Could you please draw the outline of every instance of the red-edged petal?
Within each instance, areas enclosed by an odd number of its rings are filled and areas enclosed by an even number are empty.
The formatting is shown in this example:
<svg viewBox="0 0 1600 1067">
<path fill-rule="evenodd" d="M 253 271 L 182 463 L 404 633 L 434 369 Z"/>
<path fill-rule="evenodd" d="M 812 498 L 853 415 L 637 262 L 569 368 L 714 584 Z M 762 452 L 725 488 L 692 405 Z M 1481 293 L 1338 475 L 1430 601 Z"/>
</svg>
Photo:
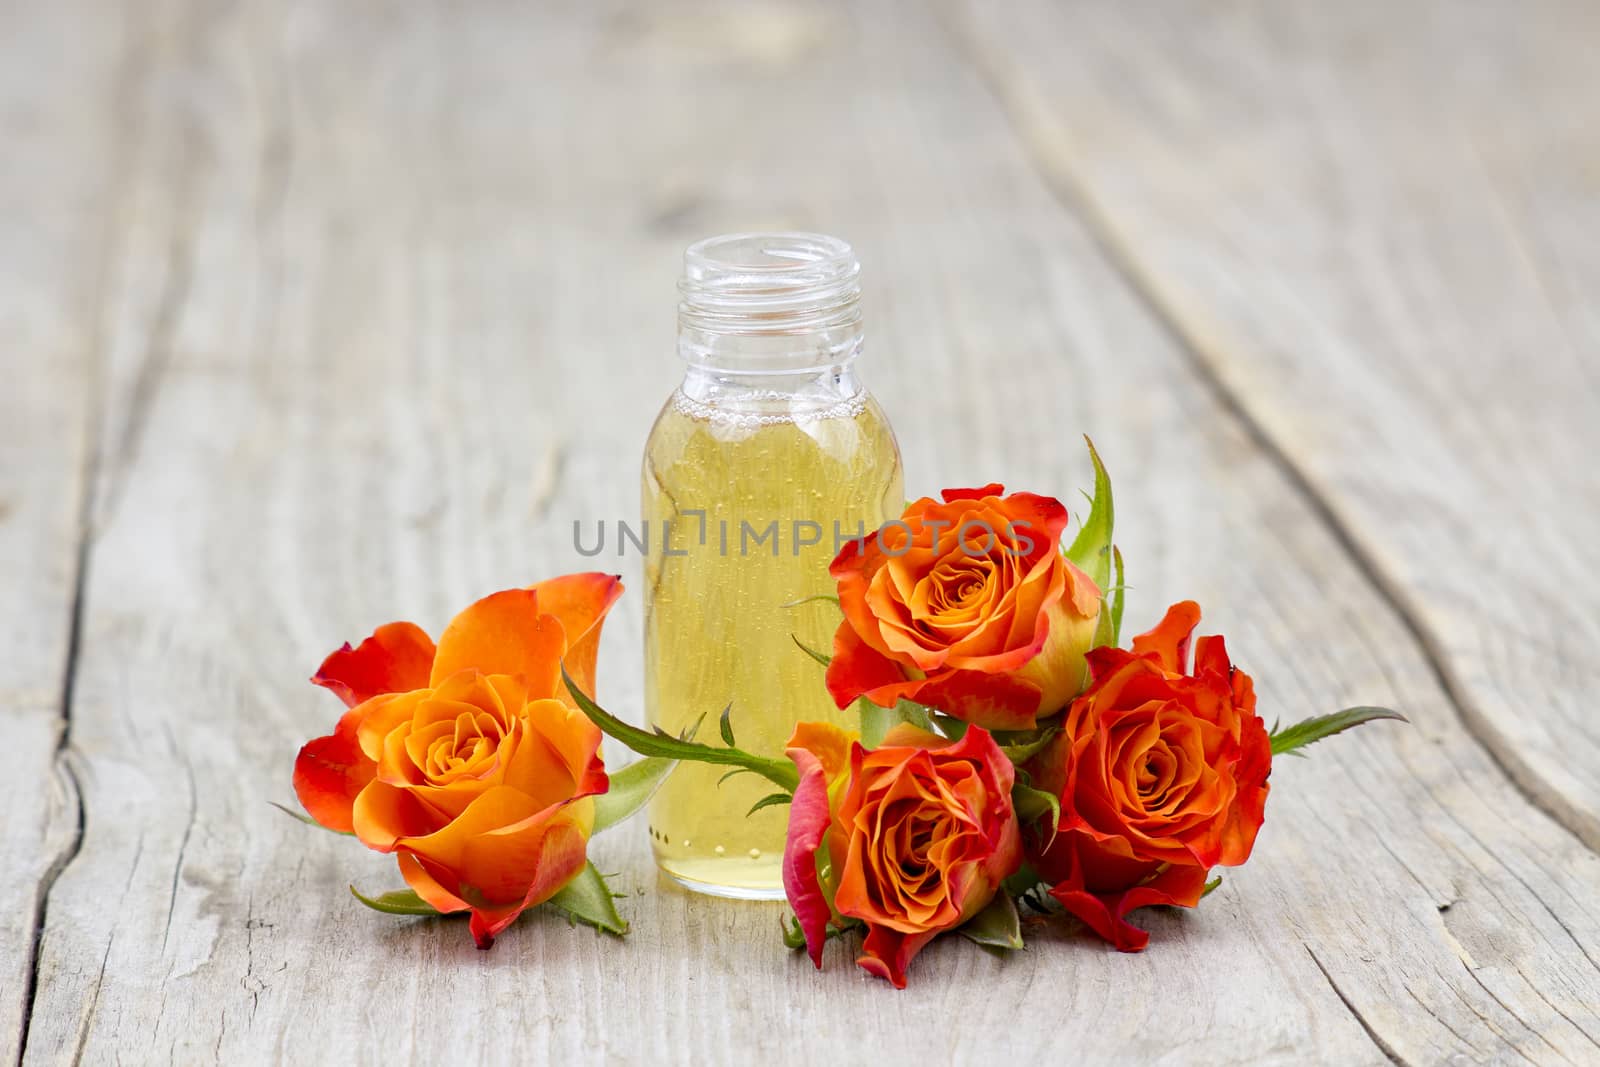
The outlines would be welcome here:
<svg viewBox="0 0 1600 1067">
<path fill-rule="evenodd" d="M 946 489 L 941 492 L 941 496 L 945 503 L 950 503 L 960 500 L 976 500 L 988 497 L 999 497 L 1004 495 L 1004 486 L 999 483 L 991 483 L 982 487 L 974 488 L 956 488 Z"/>
<path fill-rule="evenodd" d="M 801 776 L 791 804 L 781 873 L 787 897 L 805 938 L 809 956 L 819 970 L 822 965 L 822 956 L 831 909 L 820 883 L 815 856 L 831 820 L 827 775 L 819 757 L 805 747 L 793 747 L 786 750 Z"/>
<path fill-rule="evenodd" d="M 1009 518 L 1008 526 L 1015 536 L 1026 535 L 1036 546 L 1030 558 L 1041 551 L 1038 546 L 1047 546 L 1050 552 L 1056 552 L 1060 537 L 1069 522 L 1068 511 L 1058 499 L 1026 492 L 1018 492 L 1005 499 L 1004 512 Z"/>
<path fill-rule="evenodd" d="M 335 693 L 349 706 L 353 707 L 376 695 L 394 692 L 403 692 L 427 686 L 435 651 L 434 643 L 421 628 L 410 622 L 396 622 L 382 626 L 355 648 L 347 644 L 327 657 L 310 681 Z"/>
<path fill-rule="evenodd" d="M 882 926 L 870 925 L 862 946 L 863 955 L 857 959 L 858 965 L 869 973 L 889 981 L 897 990 L 906 988 L 906 971 L 914 957 L 936 936 L 936 932 L 927 932 L 913 935 L 901 933 Z"/>
<path fill-rule="evenodd" d="M 864 642 L 847 621 L 841 623 L 834 636 L 833 655 L 826 672 L 825 684 L 839 709 L 847 708 L 860 697 L 888 687 L 904 685 L 909 681 L 900 665 Z M 886 706 L 892 706 L 894 699 L 888 699 Z"/>
<path fill-rule="evenodd" d="M 1171 606 L 1156 627 L 1133 638 L 1132 647 L 1135 655 L 1157 653 L 1165 670 L 1182 675 L 1187 672 L 1190 638 L 1201 617 L 1200 607 L 1193 601 L 1182 601 Z"/>
<path fill-rule="evenodd" d="M 540 615 L 554 616 L 563 628 L 567 644 L 564 660 L 566 669 L 586 696 L 595 696 L 595 673 L 602 623 L 610 608 L 623 594 L 623 586 L 619 576 L 594 571 L 557 577 L 532 586 Z M 563 684 L 555 693 L 538 693 L 537 696 L 554 696 L 571 705 L 572 701 Z"/>
<path fill-rule="evenodd" d="M 1082 868 L 1077 863 L 1067 879 L 1050 889 L 1050 895 L 1101 937 L 1122 952 L 1140 952 L 1148 945 L 1149 933 L 1127 922 L 1124 916 L 1137 908 L 1154 905 L 1195 906 L 1203 893 L 1207 872 L 1206 868 L 1183 864 L 1165 866 L 1146 879 L 1126 889 L 1093 891 L 1086 887 Z"/>
<path fill-rule="evenodd" d="M 907 697 L 972 724 L 995 730 L 1019 730 L 1032 728 L 1042 700 L 1042 689 L 1033 683 L 1009 674 L 987 674 L 975 671 L 951 670 L 928 678 Z"/>
<path fill-rule="evenodd" d="M 343 716 L 333 734 L 313 739 L 301 748 L 295 764 L 292 784 L 302 806 L 322 827 L 341 832 L 352 832 L 352 807 L 356 797 L 374 777 L 376 764 L 363 753 L 357 738 L 358 713 L 352 711 Z"/>
</svg>

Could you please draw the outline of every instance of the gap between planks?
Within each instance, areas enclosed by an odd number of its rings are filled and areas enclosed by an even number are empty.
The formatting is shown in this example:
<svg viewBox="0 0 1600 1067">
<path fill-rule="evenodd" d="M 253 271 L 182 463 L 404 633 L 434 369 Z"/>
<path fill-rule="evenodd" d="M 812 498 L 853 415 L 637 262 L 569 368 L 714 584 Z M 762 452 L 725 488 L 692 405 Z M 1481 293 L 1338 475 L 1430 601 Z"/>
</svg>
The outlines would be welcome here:
<svg viewBox="0 0 1600 1067">
<path fill-rule="evenodd" d="M 1009 76 L 998 46 L 989 41 L 948 0 L 937 5 L 938 19 L 959 53 L 966 55 L 1008 119 L 1028 159 L 1064 209 L 1080 220 L 1097 248 L 1181 354 L 1201 384 L 1288 481 L 1412 639 L 1465 732 L 1530 804 L 1551 818 L 1591 851 L 1600 853 L 1600 822 L 1537 788 L 1537 775 L 1516 753 L 1494 743 L 1492 730 L 1458 681 L 1435 636 L 1425 626 L 1404 593 L 1340 515 L 1331 497 L 1320 490 L 1225 380 L 1213 352 L 1219 340 L 1208 339 L 1188 323 L 1165 295 L 1153 271 L 1149 269 L 1071 160 L 1062 138 L 1048 134 L 1052 120 L 1028 87 Z"/>
</svg>

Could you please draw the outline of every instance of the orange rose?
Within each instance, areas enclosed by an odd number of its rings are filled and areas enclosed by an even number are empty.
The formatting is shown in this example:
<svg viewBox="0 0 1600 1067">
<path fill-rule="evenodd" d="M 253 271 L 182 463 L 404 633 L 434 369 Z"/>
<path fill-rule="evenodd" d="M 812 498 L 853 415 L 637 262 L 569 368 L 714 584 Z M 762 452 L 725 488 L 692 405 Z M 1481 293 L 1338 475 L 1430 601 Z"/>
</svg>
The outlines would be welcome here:
<svg viewBox="0 0 1600 1067">
<path fill-rule="evenodd" d="M 1089 654 L 1094 684 L 1071 705 L 1062 735 L 1024 765 L 1036 787 L 1057 793 L 1061 800 L 1061 817 L 1053 840 L 1029 840 L 1030 861 L 1044 880 L 1054 883 L 1051 894 L 1092 929 L 1124 951 L 1139 951 L 1148 943 L 1148 934 L 1124 921 L 1129 910 L 1150 904 L 1196 905 L 1212 865 L 1241 865 L 1249 856 L 1263 817 L 1272 757 L 1269 735 L 1257 713 L 1251 677 L 1232 665 L 1220 635 L 1197 639 L 1193 671 L 1188 667 L 1190 638 L 1201 616 L 1196 603 L 1175 604 L 1156 628 L 1134 639 L 1132 651 L 1100 647 Z"/>
<path fill-rule="evenodd" d="M 293 784 L 304 808 L 324 827 L 353 833 L 371 849 L 396 853 L 402 876 L 420 897 L 440 912 L 471 911 L 471 933 L 483 949 L 525 909 L 549 899 L 584 868 L 595 796 L 609 786 L 598 751 L 602 733 L 574 706 L 560 674 L 563 661 L 579 686 L 591 693 L 602 619 L 623 589 L 616 576 L 590 573 L 560 577 L 529 588 L 498 592 L 470 606 L 448 625 L 436 648 L 423 630 L 407 622 L 383 626 L 354 650 L 348 645 L 328 657 L 312 681 L 337 693 L 351 707 L 330 735 L 308 742 L 297 758 Z"/>
<path fill-rule="evenodd" d="M 944 490 L 942 504 L 925 497 L 909 506 L 901 519 L 844 548 L 831 565 L 845 619 L 836 633 L 826 684 L 840 709 L 862 696 L 883 707 L 906 698 L 989 729 L 1024 729 L 1033 726 L 1037 715 L 1054 713 L 1081 691 L 1088 677 L 1083 655 L 1093 641 L 1101 594 L 1094 581 L 1062 556 L 1060 538 L 1069 518 L 1060 501 L 1023 492 L 1002 498 L 1003 486 L 989 485 L 977 490 Z"/>
<path fill-rule="evenodd" d="M 1013 766 L 986 731 L 974 726 L 956 743 L 905 724 L 890 730 L 883 745 L 869 752 L 837 726 L 804 722 L 797 727 L 786 750 L 802 776 L 792 804 L 783 868 L 786 891 L 817 967 L 833 915 L 864 922 L 866 934 L 859 966 L 903 989 L 907 965 L 935 935 L 964 923 L 988 904 L 1005 878 L 1016 872 L 1021 860 L 1020 833 L 1011 800 Z"/>
</svg>

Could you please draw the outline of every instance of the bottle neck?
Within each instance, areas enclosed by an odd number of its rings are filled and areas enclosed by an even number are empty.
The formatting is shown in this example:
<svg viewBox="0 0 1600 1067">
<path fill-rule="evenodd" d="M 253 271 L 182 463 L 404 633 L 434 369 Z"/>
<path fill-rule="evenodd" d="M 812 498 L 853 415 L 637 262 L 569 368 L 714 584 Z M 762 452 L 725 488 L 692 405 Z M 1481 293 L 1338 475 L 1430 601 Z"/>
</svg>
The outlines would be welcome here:
<svg viewBox="0 0 1600 1067">
<path fill-rule="evenodd" d="M 700 242 L 687 249 L 680 289 L 678 352 L 688 366 L 681 392 L 695 403 L 752 410 L 772 407 L 790 411 L 828 407 L 856 397 L 861 392 L 851 367 L 862 348 L 859 265 L 848 243 L 814 233 L 728 235 Z"/>
</svg>

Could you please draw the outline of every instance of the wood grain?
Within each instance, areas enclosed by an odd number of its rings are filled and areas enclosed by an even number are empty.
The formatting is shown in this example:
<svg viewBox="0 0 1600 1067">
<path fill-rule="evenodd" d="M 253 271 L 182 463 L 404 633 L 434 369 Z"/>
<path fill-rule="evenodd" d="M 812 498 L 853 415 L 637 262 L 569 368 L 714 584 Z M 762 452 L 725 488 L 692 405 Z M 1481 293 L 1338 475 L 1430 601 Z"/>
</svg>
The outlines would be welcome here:
<svg viewBox="0 0 1600 1067">
<path fill-rule="evenodd" d="M 70 755 L 63 747 L 70 688 L 69 663 L 74 645 L 95 412 L 96 316 L 107 226 L 106 174 L 118 148 L 109 107 L 118 67 L 112 34 L 77 24 L 84 11 L 47 10 L 6 29 L 0 72 L 0 128 L 6 140 L 6 164 L 0 168 L 0 203 L 6 206 L 0 229 L 0 504 L 0 584 L 7 606 L 0 618 L 0 729 L 7 764 L 0 781 L 0 1040 L 0 1061 L 13 1061 L 19 1052 L 33 986 L 35 949 L 48 889 L 77 844 L 80 811 Z M 42 91 L 38 66 L 9 60 L 26 55 L 51 58 L 50 91 Z"/>
<path fill-rule="evenodd" d="M 1600 858 L 1520 793 L 1468 730 L 1410 626 L 1305 483 L 1218 388 L 1061 199 L 968 56 L 968 43 L 916 5 L 730 5 L 684 10 L 625 5 L 164 3 L 124 27 L 137 63 L 118 99 L 131 130 L 98 347 L 107 393 L 81 642 L 75 661 L 70 743 L 83 765 L 83 846 L 50 889 L 24 1062 L 245 1061 L 968 1062 L 979 1058 L 1353 1063 L 1593 1059 L 1600 1050 Z M 330 647 L 395 617 L 434 628 L 481 592 L 595 564 L 571 548 L 571 521 L 635 515 L 637 462 L 651 418 L 676 379 L 671 317 L 678 250 L 702 233 L 775 226 L 824 228 L 852 238 L 866 262 L 871 346 L 861 368 L 898 425 L 913 492 L 994 479 L 1066 497 L 1089 480 L 1079 434 L 1092 433 L 1116 476 L 1136 629 L 1178 596 L 1197 596 L 1259 686 L 1268 716 L 1298 717 L 1362 700 L 1405 708 L 1414 726 L 1373 725 L 1280 766 L 1257 856 L 1193 914 L 1150 913 L 1151 950 L 1125 956 L 1061 927 L 1033 930 L 1028 951 L 1000 960 L 953 939 L 924 954 L 904 995 L 859 974 L 836 944 L 821 975 L 776 942 L 780 909 L 693 898 L 656 881 L 638 825 L 595 842 L 635 930 L 623 945 L 534 914 L 480 954 L 459 924 L 369 914 L 344 891 L 398 884 L 387 860 L 277 814 L 297 745 L 334 721 L 336 702 L 302 680 Z M 610 623 L 601 658 L 601 697 L 638 718 L 640 620 L 634 591 Z M 62 192 L 38 186 L 22 202 L 48 211 Z M 61 536 L 35 519 L 37 544 Z"/>
<path fill-rule="evenodd" d="M 1472 4 L 1307 3 L 1282 4 L 1026 5 L 1020 11 L 973 3 L 955 21 L 1037 157 L 1148 301 L 1171 323 L 1198 364 L 1282 456 L 1421 642 L 1467 724 L 1533 799 L 1590 844 L 1600 848 L 1600 722 L 1591 711 L 1600 676 L 1600 550 L 1600 320 L 1589 297 L 1600 283 L 1600 127 L 1595 124 L 1600 77 L 1593 53 L 1600 17 L 1593 5 L 1550 0 Z"/>
</svg>

